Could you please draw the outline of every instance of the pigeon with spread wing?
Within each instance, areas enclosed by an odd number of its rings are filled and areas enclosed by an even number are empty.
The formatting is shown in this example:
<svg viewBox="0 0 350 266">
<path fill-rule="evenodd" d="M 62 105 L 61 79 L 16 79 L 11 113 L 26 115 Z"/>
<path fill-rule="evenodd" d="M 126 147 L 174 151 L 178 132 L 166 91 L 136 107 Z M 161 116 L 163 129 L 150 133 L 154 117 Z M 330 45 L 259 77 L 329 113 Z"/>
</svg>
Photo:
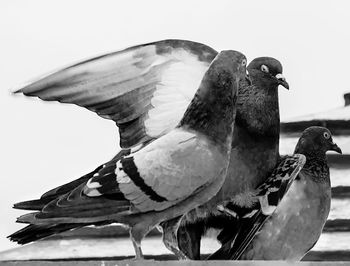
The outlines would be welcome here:
<svg viewBox="0 0 350 266">
<path fill-rule="evenodd" d="M 46 101 L 58 101 L 63 103 L 74 104 L 86 108 L 104 118 L 114 121 L 119 128 L 120 144 L 121 150 L 112 160 L 119 160 L 124 156 L 136 151 L 175 128 L 182 118 L 211 62 L 217 55 L 217 51 L 203 44 L 184 40 L 164 40 L 156 42 L 134 46 L 120 51 L 96 57 L 53 72 L 21 87 L 14 93 L 22 93 L 27 96 L 38 97 Z M 53 199 L 68 192 L 72 189 L 88 180 L 101 169 L 102 165 L 91 172 L 73 181 L 53 189 L 42 195 L 40 199 L 17 203 L 14 207 L 20 209 L 39 210 Z"/>
<path fill-rule="evenodd" d="M 18 218 L 18 222 L 29 223 L 27 227 L 11 235 L 10 239 L 19 243 L 27 243 L 58 232 L 93 224 L 97 225 L 118 222 L 129 226 L 131 239 L 134 245 L 137 259 L 142 257 L 140 245 L 143 238 L 150 230 L 162 221 L 176 217 L 210 200 L 220 190 L 225 178 L 230 156 L 235 114 L 236 95 L 240 79 L 244 79 L 246 75 L 246 59 L 243 54 L 233 51 L 224 51 L 218 54 L 207 70 L 195 95 L 178 125 L 167 133 L 135 152 L 116 160 L 112 160 L 103 166 L 86 182 L 79 184 L 68 192 L 53 199 L 37 212 L 27 214 Z"/>
<path fill-rule="evenodd" d="M 131 47 L 120 51 L 99 56 L 70 66 L 43 76 L 17 89 L 14 93 L 22 93 L 27 96 L 37 97 L 46 101 L 58 101 L 63 103 L 74 104 L 86 108 L 104 118 L 114 121 L 119 128 L 120 145 L 122 149 L 112 160 L 117 160 L 137 150 L 173 129 L 181 120 L 212 60 L 216 57 L 217 51 L 206 45 L 191 41 L 170 39 Z M 78 185 L 87 181 L 102 168 L 102 164 L 91 172 L 73 181 L 53 189 L 42 195 L 40 199 L 17 203 L 14 207 L 19 209 L 38 210 L 53 199 L 68 192 Z"/>
<path fill-rule="evenodd" d="M 213 260 L 299 260 L 317 243 L 329 213 L 331 197 L 331 189 L 329 171 L 326 158 L 326 152 L 330 150 L 341 153 L 340 149 L 333 141 L 329 130 L 322 127 L 310 127 L 303 132 L 297 144 L 294 155 L 281 158 L 281 162 L 270 177 L 261 185 L 257 188 L 255 200 L 251 202 L 250 208 L 241 205 L 239 201 L 234 199 L 227 205 L 221 205 L 219 209 L 233 218 L 235 227 L 239 229 L 222 231 L 221 241 L 225 243 L 220 249 L 208 258 Z"/>
</svg>

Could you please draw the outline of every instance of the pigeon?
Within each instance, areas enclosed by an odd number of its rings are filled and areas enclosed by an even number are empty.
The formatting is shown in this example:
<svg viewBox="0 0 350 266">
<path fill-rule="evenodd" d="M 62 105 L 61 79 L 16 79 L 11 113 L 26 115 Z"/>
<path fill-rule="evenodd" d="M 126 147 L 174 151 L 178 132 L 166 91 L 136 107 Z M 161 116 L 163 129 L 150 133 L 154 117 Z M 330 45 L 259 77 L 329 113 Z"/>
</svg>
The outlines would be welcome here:
<svg viewBox="0 0 350 266">
<path fill-rule="evenodd" d="M 46 101 L 58 101 L 64 103 L 78 105 L 96 113 L 101 117 L 115 122 L 119 130 L 120 143 L 121 151 L 111 160 L 119 160 L 124 156 L 143 148 L 154 140 L 174 129 L 182 118 L 211 62 L 219 53 L 205 44 L 184 40 L 170 39 L 135 46 L 119 51 L 92 58 L 48 74 L 26 84 L 15 90 L 15 93 L 22 93 L 27 96 L 37 97 Z M 16 203 L 13 208 L 29 210 L 40 210 L 53 199 L 70 191 L 78 185 L 86 182 L 104 166 L 100 165 L 93 171 L 77 179 L 53 189 L 42 195 L 40 199 Z"/>
<path fill-rule="evenodd" d="M 256 189 L 256 197 L 249 208 L 242 207 L 238 202 L 230 201 L 230 207 L 224 205 L 220 206 L 221 210 L 235 219 L 238 227 L 237 233 L 227 237 L 226 242 L 220 249 L 209 257 L 210 260 L 288 260 L 299 261 L 315 245 L 319 238 L 329 213 L 331 198 L 331 188 L 329 170 L 326 157 L 326 151 L 343 152 L 333 141 L 331 133 L 327 128 L 314 126 L 306 129 L 302 134 L 295 148 L 294 155 L 281 158 L 281 162 L 270 177 Z"/>
<path fill-rule="evenodd" d="M 246 80 L 242 80 L 238 92 L 236 121 L 229 168 L 227 177 L 221 190 L 207 205 L 197 208 L 181 218 L 180 228 L 176 225 L 179 221 L 174 220 L 165 222 L 163 227 L 169 227 L 169 229 L 163 228 L 166 246 L 176 254 L 179 258 L 200 259 L 200 244 L 201 238 L 210 227 L 220 230 L 227 228 L 232 231 L 232 222 L 230 218 L 217 211 L 216 204 L 235 196 L 249 204 L 252 191 L 268 177 L 276 166 L 279 159 L 279 136 L 280 124 L 278 98 L 278 86 L 281 85 L 289 89 L 289 86 L 282 74 L 282 64 L 274 58 L 260 57 L 251 61 L 247 68 L 252 85 Z M 178 232 L 170 228 L 174 225 Z"/>
<path fill-rule="evenodd" d="M 100 116 L 114 121 L 119 129 L 121 151 L 113 158 L 117 160 L 144 147 L 156 139 L 173 129 L 179 122 L 191 100 L 205 72 L 217 54 L 214 49 L 204 44 L 183 40 L 165 40 L 136 46 L 87 60 L 55 72 L 26 85 L 15 92 L 38 97 L 44 100 L 75 104 L 95 112 Z M 270 57 L 261 57 L 253 60 L 247 68 L 250 78 L 240 81 L 237 103 L 236 126 L 229 170 L 232 182 L 227 185 L 228 190 L 244 189 L 245 177 L 253 183 L 247 182 L 248 190 L 264 180 L 276 165 L 278 156 L 279 120 L 277 86 L 282 85 L 288 89 L 289 86 L 282 74 L 282 66 L 278 60 Z M 14 205 L 16 209 L 40 210 L 53 199 L 70 191 L 78 185 L 86 182 L 101 169 L 102 165 L 80 178 L 49 191 L 36 200 L 21 202 Z M 206 219 L 206 226 L 201 226 L 198 222 L 189 224 L 180 231 L 194 240 L 189 248 L 183 245 L 185 250 L 192 250 L 195 242 L 200 242 L 200 235 L 194 230 L 186 230 L 191 226 L 201 232 L 209 224 Z M 164 240 L 167 247 L 174 251 L 179 250 L 176 237 L 170 237 L 174 233 L 171 226 L 163 229 L 166 236 Z M 219 214 L 214 217 L 214 226 L 221 225 Z M 237 187 L 235 183 L 236 178 L 240 180 Z M 188 254 L 191 259 L 197 256 Z M 182 237 L 184 243 L 188 237 Z M 237 172 L 230 170 L 236 168 Z"/>
<path fill-rule="evenodd" d="M 176 217 L 210 200 L 220 190 L 225 178 L 230 156 L 235 114 L 236 95 L 240 78 L 244 78 L 246 74 L 246 59 L 244 55 L 235 51 L 222 51 L 215 58 L 207 70 L 195 95 L 178 125 L 166 134 L 158 138 L 143 148 L 122 158 L 118 161 L 112 160 L 105 165 L 85 183 L 80 184 L 69 192 L 56 198 L 44 206 L 42 210 L 24 215 L 18 218 L 18 222 L 31 224 L 8 237 L 22 244 L 39 239 L 44 235 L 46 231 L 52 232 L 53 228 L 63 231 L 91 224 L 105 224 L 117 222 L 130 226 L 130 236 L 134 246 L 137 260 L 143 258 L 141 247 L 141 241 L 148 232 L 162 221 Z"/>
</svg>

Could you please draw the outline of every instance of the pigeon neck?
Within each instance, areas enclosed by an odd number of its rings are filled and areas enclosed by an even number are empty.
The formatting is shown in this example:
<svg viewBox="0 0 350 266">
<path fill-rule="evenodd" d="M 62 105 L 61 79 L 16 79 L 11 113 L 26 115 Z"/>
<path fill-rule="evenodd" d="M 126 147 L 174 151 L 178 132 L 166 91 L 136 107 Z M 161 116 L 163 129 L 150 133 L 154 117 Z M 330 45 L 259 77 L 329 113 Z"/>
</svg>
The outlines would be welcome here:
<svg viewBox="0 0 350 266">
<path fill-rule="evenodd" d="M 213 82 L 208 79 L 203 81 L 200 87 L 186 111 L 183 118 L 179 124 L 179 126 L 187 129 L 196 131 L 203 134 L 212 141 L 228 151 L 231 145 L 235 115 L 235 106 L 236 98 L 233 81 L 233 78 L 226 80 L 228 82 Z"/>
<path fill-rule="evenodd" d="M 278 96 L 278 85 L 272 84 L 268 87 L 257 80 L 252 79 L 253 85 L 249 85 L 245 80 L 240 83 L 238 94 L 236 124 L 246 129 L 251 136 L 257 138 L 261 137 L 265 138 L 270 138 L 272 142 L 277 142 L 278 144 L 280 129 L 280 122 Z"/>
<path fill-rule="evenodd" d="M 327 162 L 326 151 L 319 147 L 318 147 L 314 145 L 316 144 L 305 141 L 306 140 L 301 137 L 298 142 L 295 149 L 294 153 L 303 154 L 306 158 L 307 159 L 306 164 L 309 162 L 313 161 L 320 162 L 327 164 Z"/>
<path fill-rule="evenodd" d="M 305 156 L 307 160 L 305 164 L 306 165 L 308 165 L 308 163 L 315 162 L 317 162 L 319 164 L 327 164 L 327 160 L 326 155 L 325 153 L 321 154 L 323 153 L 306 152 L 304 151 L 303 153 L 302 151 L 298 152 L 297 152 L 297 149 L 295 153 L 300 153 L 304 155 L 306 155 Z"/>
<path fill-rule="evenodd" d="M 312 179 L 314 181 L 318 183 L 330 183 L 329 172 L 329 168 L 327 162 L 326 156 L 325 154 L 322 156 L 310 153 L 309 154 L 304 152 L 305 153 L 301 153 L 306 156 L 306 162 L 303 168 L 303 171 L 309 174 L 309 175 Z"/>
<path fill-rule="evenodd" d="M 303 168 L 303 170 L 307 172 L 311 176 L 314 181 L 319 182 L 326 182 L 329 175 L 329 170 L 327 162 L 326 152 L 319 148 L 314 148 L 314 145 L 308 143 L 302 138 L 300 138 L 296 146 L 294 153 L 297 154 L 303 154 L 306 158 L 306 162 Z"/>
</svg>

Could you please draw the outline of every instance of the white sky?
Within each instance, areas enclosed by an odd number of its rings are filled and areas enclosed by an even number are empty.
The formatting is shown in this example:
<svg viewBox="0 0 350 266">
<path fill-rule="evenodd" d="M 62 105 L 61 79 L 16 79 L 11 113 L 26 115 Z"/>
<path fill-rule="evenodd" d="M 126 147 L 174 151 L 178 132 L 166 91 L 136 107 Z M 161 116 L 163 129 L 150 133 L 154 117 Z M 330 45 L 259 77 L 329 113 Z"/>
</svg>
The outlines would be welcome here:
<svg viewBox="0 0 350 266">
<path fill-rule="evenodd" d="M 350 55 L 350 21 L 348 1 L 231 1 L 178 0 L 136 1 L 62 1 L 29 1 L 1 0 L 0 5 L 0 111 L 1 121 L 0 140 L 2 169 L 0 177 L 1 182 L 0 205 L 2 213 L 0 224 L 0 250 L 13 246 L 4 237 L 22 226 L 14 224 L 14 219 L 21 212 L 10 210 L 11 203 L 38 196 L 46 190 L 85 173 L 113 156 L 117 148 L 117 131 L 114 124 L 78 107 L 48 103 L 9 94 L 9 89 L 22 82 L 64 65 L 99 54 L 124 48 L 132 45 L 169 38 L 187 39 L 205 43 L 218 50 L 231 49 L 242 51 L 250 61 L 257 56 L 272 56 L 280 60 L 284 67 L 284 74 L 290 84 L 290 92 L 280 88 L 281 119 L 325 110 L 343 105 L 343 93 L 350 91 L 348 82 Z"/>
</svg>

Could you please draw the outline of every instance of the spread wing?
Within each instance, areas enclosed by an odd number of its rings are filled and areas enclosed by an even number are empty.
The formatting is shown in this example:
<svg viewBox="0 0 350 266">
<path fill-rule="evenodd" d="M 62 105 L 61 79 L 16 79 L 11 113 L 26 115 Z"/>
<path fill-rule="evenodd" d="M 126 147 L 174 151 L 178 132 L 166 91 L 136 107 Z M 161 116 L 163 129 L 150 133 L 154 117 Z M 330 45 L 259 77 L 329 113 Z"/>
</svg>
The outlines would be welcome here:
<svg viewBox="0 0 350 266">
<path fill-rule="evenodd" d="M 238 260 L 255 236 L 260 230 L 266 221 L 275 211 L 279 203 L 302 168 L 306 160 L 304 155 L 298 154 L 291 156 L 285 156 L 267 180 L 257 188 L 256 197 L 256 203 L 250 208 L 245 208 L 243 209 L 239 206 L 232 204 L 220 208 L 237 219 L 238 228 L 233 235 L 228 232 L 221 232 L 221 234 L 227 233 L 231 237 L 220 236 L 226 241 L 218 251 L 217 251 L 208 258 L 210 260 Z"/>
<path fill-rule="evenodd" d="M 194 195 L 199 191 L 212 183 L 220 174 L 224 174 L 227 166 L 224 156 L 208 142 L 192 133 L 187 132 L 180 129 L 176 129 L 161 138 L 154 141 L 144 148 L 117 161 L 110 161 L 96 174 L 87 182 L 78 186 L 68 193 L 52 201 L 44 207 L 42 211 L 25 215 L 17 220 L 21 222 L 37 224 L 49 222 L 58 222 L 71 223 L 78 222 L 91 223 L 107 220 L 121 212 L 131 209 L 132 213 L 155 211 L 160 211 L 170 207 Z"/>
<path fill-rule="evenodd" d="M 144 141 L 158 137 L 168 132 L 177 125 L 199 86 L 201 80 L 210 63 L 218 53 L 204 44 L 182 40 L 164 40 L 162 41 L 130 47 L 124 50 L 96 57 L 62 69 L 37 80 L 16 91 L 29 96 L 36 96 L 47 101 L 56 101 L 73 104 L 84 107 L 96 113 L 100 116 L 115 121 L 119 128 L 120 138 L 120 147 L 126 148 L 136 145 Z"/>
</svg>

